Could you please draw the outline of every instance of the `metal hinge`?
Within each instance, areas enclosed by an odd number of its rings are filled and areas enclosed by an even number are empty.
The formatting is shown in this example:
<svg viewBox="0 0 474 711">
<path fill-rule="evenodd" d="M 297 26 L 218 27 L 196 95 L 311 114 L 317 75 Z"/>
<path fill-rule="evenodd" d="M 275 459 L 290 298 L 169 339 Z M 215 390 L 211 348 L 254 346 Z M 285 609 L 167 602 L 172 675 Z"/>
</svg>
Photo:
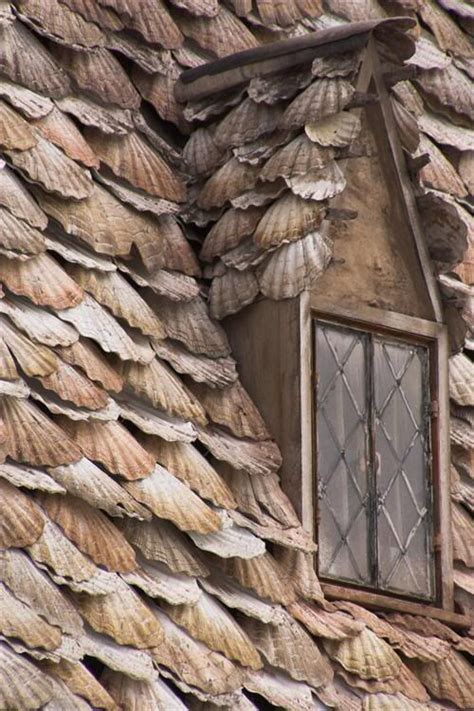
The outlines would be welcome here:
<svg viewBox="0 0 474 711">
<path fill-rule="evenodd" d="M 432 400 L 430 404 L 430 413 L 432 418 L 438 418 L 439 416 L 439 404 L 437 400 Z"/>
<path fill-rule="evenodd" d="M 436 553 L 441 551 L 442 549 L 442 537 L 441 533 L 437 532 L 433 537 L 433 548 Z"/>
</svg>

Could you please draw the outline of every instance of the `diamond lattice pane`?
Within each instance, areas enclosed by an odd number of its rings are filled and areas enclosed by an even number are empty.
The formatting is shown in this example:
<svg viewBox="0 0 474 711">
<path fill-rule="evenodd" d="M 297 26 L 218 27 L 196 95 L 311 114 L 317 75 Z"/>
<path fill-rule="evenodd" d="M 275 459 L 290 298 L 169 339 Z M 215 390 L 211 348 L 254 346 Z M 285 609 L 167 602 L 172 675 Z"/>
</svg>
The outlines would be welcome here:
<svg viewBox="0 0 474 711">
<path fill-rule="evenodd" d="M 374 344 L 375 465 L 377 496 L 377 534 L 379 579 L 377 585 L 381 588 L 430 598 L 432 593 L 431 519 L 431 490 L 429 478 L 429 411 L 425 400 L 428 393 L 428 361 L 426 348 L 396 343 L 376 338 Z"/>
<path fill-rule="evenodd" d="M 368 529 L 368 486 L 367 465 L 368 413 L 366 387 L 366 336 L 357 332 L 319 324 L 316 333 L 316 366 L 318 377 L 317 410 L 317 428 L 319 523 L 319 571 L 322 575 L 362 583 L 369 582 Z"/>
</svg>

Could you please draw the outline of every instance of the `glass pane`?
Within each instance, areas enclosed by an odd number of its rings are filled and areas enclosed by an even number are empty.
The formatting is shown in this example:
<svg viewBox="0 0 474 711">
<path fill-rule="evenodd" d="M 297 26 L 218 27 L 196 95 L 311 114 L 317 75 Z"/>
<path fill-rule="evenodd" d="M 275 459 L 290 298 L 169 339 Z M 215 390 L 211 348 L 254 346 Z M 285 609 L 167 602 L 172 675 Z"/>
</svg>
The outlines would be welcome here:
<svg viewBox="0 0 474 711">
<path fill-rule="evenodd" d="M 429 475 L 429 414 L 427 398 L 429 393 L 428 356 L 426 348 L 374 338 L 375 471 L 376 475 L 379 588 L 432 598 L 431 493 Z"/>
<path fill-rule="evenodd" d="M 368 418 L 365 371 L 366 365 L 366 336 L 358 332 L 318 323 L 316 331 L 316 368 L 318 376 L 317 401 L 317 460 L 319 511 L 319 570 L 322 575 L 367 584 L 370 579 L 370 571 L 368 549 L 368 485 L 367 462 Z"/>
</svg>

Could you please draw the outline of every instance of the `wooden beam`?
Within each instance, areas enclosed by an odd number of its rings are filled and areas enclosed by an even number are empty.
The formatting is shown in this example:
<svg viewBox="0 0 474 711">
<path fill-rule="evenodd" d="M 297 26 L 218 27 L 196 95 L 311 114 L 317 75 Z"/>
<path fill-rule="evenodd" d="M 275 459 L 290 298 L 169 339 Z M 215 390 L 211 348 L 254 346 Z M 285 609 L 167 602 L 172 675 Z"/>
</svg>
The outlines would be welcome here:
<svg viewBox="0 0 474 711">
<path fill-rule="evenodd" d="M 355 603 L 359 605 L 377 610 L 386 611 L 393 611 L 405 614 L 416 615 L 436 619 L 450 626 L 458 628 L 470 628 L 472 621 L 470 616 L 457 613 L 452 611 L 434 607 L 427 604 L 409 601 L 382 595 L 362 590 L 358 590 L 342 586 L 322 583 L 321 585 L 324 595 L 331 600 L 344 600 Z"/>
<path fill-rule="evenodd" d="M 436 320 L 439 324 L 443 322 L 443 312 L 440 293 L 418 212 L 408 171 L 405 163 L 402 146 L 400 142 L 390 99 L 384 79 L 380 62 L 375 45 L 375 41 L 372 36 L 368 41 L 367 55 L 371 65 L 374 82 L 380 98 L 380 105 L 386 129 L 388 139 L 399 185 L 403 198 L 407 216 L 413 235 L 421 267 Z"/>
</svg>

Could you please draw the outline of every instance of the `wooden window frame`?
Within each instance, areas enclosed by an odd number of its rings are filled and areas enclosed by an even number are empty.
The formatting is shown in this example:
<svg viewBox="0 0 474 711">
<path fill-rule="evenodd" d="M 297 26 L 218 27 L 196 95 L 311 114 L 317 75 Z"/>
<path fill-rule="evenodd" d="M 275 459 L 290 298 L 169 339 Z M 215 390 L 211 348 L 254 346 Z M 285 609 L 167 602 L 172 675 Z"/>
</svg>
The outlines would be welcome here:
<svg viewBox="0 0 474 711">
<path fill-rule="evenodd" d="M 306 303 L 306 321 L 313 326 L 306 329 L 306 342 L 312 364 L 314 356 L 314 321 L 320 319 L 382 335 L 395 336 L 430 346 L 431 398 L 434 404 L 431 422 L 433 495 L 433 543 L 436 559 L 435 564 L 436 600 L 428 602 L 416 601 L 413 597 L 367 589 L 348 583 L 322 582 L 323 590 L 329 598 L 350 600 L 364 605 L 438 617 L 442 619 L 453 615 L 453 573 L 450 486 L 448 359 L 449 353 L 447 329 L 444 325 L 426 320 L 362 305 L 352 308 L 335 304 L 320 297 L 310 296 Z M 315 483 L 317 479 L 316 462 L 316 432 L 315 371 L 311 368 L 311 439 L 313 443 L 311 458 L 312 475 L 311 480 L 313 529 L 317 541 Z"/>
</svg>

